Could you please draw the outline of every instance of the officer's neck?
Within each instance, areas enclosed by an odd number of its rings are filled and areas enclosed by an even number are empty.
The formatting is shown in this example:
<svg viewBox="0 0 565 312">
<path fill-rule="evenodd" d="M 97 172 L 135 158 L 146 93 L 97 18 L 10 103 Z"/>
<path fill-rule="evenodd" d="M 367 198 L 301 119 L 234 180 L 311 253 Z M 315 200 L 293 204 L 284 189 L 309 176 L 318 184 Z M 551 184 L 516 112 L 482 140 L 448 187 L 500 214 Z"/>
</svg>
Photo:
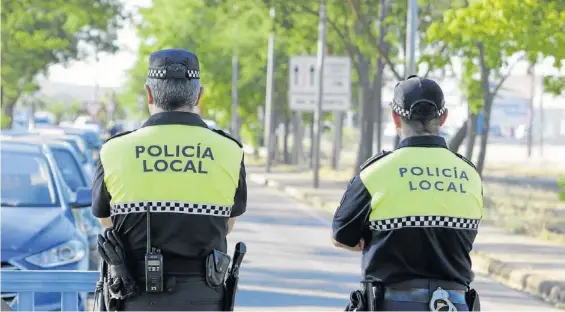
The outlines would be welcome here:
<svg viewBox="0 0 565 312">
<path fill-rule="evenodd" d="M 193 108 L 188 106 L 184 106 L 175 110 L 170 111 L 166 110 L 163 109 L 157 106 L 154 106 L 151 111 L 151 115 L 164 112 L 193 112 Z"/>
<path fill-rule="evenodd" d="M 425 136 L 440 136 L 440 133 L 419 132 L 402 129 L 398 132 L 400 139 L 400 140 L 404 140 L 404 139 L 412 137 Z"/>
</svg>

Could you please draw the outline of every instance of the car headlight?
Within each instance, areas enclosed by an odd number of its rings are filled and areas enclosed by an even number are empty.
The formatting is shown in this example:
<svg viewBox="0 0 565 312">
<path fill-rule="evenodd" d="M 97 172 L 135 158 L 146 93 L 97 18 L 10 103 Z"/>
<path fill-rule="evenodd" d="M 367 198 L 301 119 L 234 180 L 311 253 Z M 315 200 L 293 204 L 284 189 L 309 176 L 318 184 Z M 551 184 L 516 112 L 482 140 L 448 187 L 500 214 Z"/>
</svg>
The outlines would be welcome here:
<svg viewBox="0 0 565 312">
<path fill-rule="evenodd" d="M 83 233 L 86 235 L 90 235 L 93 230 L 91 225 L 89 221 L 83 216 L 84 212 L 82 209 L 73 209 L 72 212 L 75 219 L 75 224 L 78 229 Z"/>
<path fill-rule="evenodd" d="M 79 261 L 84 258 L 86 254 L 86 250 L 84 244 L 81 242 L 76 240 L 72 240 L 46 251 L 27 257 L 26 259 L 29 263 L 45 268 L 49 268 L 63 265 L 73 263 Z"/>
</svg>

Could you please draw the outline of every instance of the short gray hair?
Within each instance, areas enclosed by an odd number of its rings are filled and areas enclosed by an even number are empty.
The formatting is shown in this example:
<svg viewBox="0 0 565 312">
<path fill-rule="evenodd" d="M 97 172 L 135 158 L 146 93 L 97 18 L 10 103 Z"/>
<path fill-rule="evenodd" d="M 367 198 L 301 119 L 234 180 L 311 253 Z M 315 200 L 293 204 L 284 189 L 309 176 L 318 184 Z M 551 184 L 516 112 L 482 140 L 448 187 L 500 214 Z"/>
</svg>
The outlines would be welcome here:
<svg viewBox="0 0 565 312">
<path fill-rule="evenodd" d="M 189 80 L 183 79 L 163 79 L 147 78 L 146 84 L 151 91 L 155 105 L 166 111 L 170 111 L 178 109 L 184 106 L 188 107 L 192 110 L 195 105 L 199 95 L 201 85 L 199 79 L 193 79 Z M 174 65 L 170 65 L 168 69 L 175 70 L 186 70 L 183 68 L 176 68 L 176 66 L 183 66 L 175 64 Z"/>
</svg>

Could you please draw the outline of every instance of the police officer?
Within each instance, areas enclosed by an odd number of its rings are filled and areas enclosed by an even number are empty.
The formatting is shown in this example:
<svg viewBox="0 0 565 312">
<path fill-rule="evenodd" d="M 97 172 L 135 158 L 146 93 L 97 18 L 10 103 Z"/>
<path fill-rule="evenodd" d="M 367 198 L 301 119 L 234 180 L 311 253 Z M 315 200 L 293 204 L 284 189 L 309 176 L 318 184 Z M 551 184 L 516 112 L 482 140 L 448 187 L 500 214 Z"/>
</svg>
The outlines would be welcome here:
<svg viewBox="0 0 565 312">
<path fill-rule="evenodd" d="M 139 129 L 118 134 L 107 141 L 102 147 L 93 187 L 93 213 L 105 226 L 113 228 L 124 248 L 127 260 L 127 269 L 139 284 L 139 294 L 122 302 L 121 310 L 157 310 L 212 311 L 223 310 L 224 289 L 219 283 L 225 276 L 226 235 L 232 230 L 236 218 L 246 211 L 247 191 L 242 144 L 222 131 L 210 129 L 198 115 L 192 112 L 202 95 L 198 57 L 192 53 L 179 49 L 166 49 L 151 54 L 145 87 L 150 117 Z M 163 292 L 151 292 L 160 287 L 155 283 L 160 272 L 164 273 Z M 159 255 L 161 263 L 146 260 L 147 249 L 151 249 L 151 257 Z M 213 276 L 219 272 L 221 276 Z"/>
<path fill-rule="evenodd" d="M 373 281 L 367 291 L 375 298 L 375 308 L 382 310 L 432 310 L 436 309 L 466 311 L 471 308 L 478 309 L 478 296 L 469 286 L 474 277 L 471 268 L 470 252 L 483 214 L 482 180 L 473 164 L 462 156 L 449 150 L 444 139 L 440 135 L 440 128 L 446 120 L 448 113 L 440 86 L 432 80 L 415 76 L 411 76 L 395 86 L 392 107 L 392 117 L 402 141 L 393 152 L 382 152 L 367 160 L 361 167 L 360 173 L 351 180 L 333 219 L 333 238 L 335 246 L 362 252 L 362 267 L 364 278 Z"/>
</svg>

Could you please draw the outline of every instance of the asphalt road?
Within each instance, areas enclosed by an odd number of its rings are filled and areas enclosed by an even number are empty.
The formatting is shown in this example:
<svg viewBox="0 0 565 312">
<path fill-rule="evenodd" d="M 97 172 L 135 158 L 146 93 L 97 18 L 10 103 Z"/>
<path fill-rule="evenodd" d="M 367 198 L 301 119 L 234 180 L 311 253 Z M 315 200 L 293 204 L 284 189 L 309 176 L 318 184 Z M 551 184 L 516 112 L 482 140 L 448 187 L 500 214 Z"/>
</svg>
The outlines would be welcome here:
<svg viewBox="0 0 565 312">
<path fill-rule="evenodd" d="M 359 259 L 360 254 L 334 248 L 330 242 L 330 216 L 314 211 L 275 190 L 249 184 L 249 204 L 247 213 L 238 219 L 234 231 L 228 238 L 230 249 L 237 241 L 243 241 L 247 244 L 248 250 L 241 272 L 240 292 L 238 294 L 236 310 L 243 311 L 288 310 L 308 310 L 343 311 L 352 290 L 357 288 L 360 277 Z M 474 287 L 480 292 L 482 311 L 522 310 L 535 311 L 558 311 L 542 301 L 517 291 L 505 287 L 486 278 L 477 276 Z"/>
</svg>

